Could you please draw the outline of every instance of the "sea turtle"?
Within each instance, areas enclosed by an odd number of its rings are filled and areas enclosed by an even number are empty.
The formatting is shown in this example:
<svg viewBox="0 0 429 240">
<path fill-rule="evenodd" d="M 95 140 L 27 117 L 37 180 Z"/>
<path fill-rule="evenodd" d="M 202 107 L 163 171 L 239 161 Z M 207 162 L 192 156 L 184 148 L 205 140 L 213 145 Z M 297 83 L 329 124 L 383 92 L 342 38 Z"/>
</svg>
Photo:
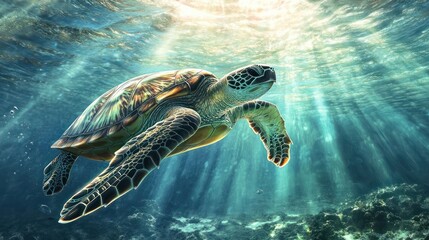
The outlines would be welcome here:
<svg viewBox="0 0 429 240">
<path fill-rule="evenodd" d="M 268 160 L 281 168 L 289 161 L 289 149 L 291 142 L 285 128 L 284 122 L 276 106 L 267 102 L 256 100 L 270 89 L 276 80 L 275 69 L 266 65 L 251 65 L 233 71 L 219 80 L 210 72 L 198 69 L 188 69 L 148 74 L 133 78 L 108 91 L 98 98 L 81 114 L 52 146 L 62 152 L 44 168 L 44 184 L 43 189 L 46 195 L 51 195 L 61 191 L 68 179 L 71 168 L 79 155 L 96 160 L 110 161 L 109 166 L 82 189 L 66 202 L 61 212 L 60 223 L 71 222 L 109 204 L 133 188 L 137 188 L 150 171 L 160 165 L 160 161 L 171 156 L 211 144 L 224 138 L 239 119 L 247 119 L 254 132 L 259 134 L 268 152 Z"/>
</svg>

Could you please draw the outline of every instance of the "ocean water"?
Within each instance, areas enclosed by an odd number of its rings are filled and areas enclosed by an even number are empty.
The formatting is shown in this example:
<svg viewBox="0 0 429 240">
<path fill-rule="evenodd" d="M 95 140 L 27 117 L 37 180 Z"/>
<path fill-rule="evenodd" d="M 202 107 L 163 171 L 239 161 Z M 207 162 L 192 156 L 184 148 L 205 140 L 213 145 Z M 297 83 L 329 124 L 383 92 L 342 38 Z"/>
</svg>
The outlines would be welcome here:
<svg viewBox="0 0 429 240">
<path fill-rule="evenodd" d="M 251 0 L 185 1 L 110 1 L 2 0 L 0 6 L 0 239 L 424 239 L 429 237 L 429 196 L 427 192 L 429 173 L 429 1 L 324 0 L 260 1 Z M 62 225 L 57 222 L 62 205 L 77 191 L 107 167 L 106 163 L 79 158 L 72 170 L 68 185 L 60 194 L 50 197 L 44 196 L 42 189 L 43 169 L 59 152 L 49 148 L 81 112 L 101 94 L 128 79 L 146 73 L 185 68 L 205 69 L 220 77 L 237 68 L 256 63 L 270 64 L 277 72 L 277 83 L 261 98 L 278 106 L 293 142 L 290 163 L 279 169 L 266 160 L 266 152 L 258 136 L 254 134 L 245 121 L 239 122 L 225 139 L 215 144 L 167 159 L 143 181 L 139 188 L 128 193 L 109 206 L 70 224 Z"/>
</svg>

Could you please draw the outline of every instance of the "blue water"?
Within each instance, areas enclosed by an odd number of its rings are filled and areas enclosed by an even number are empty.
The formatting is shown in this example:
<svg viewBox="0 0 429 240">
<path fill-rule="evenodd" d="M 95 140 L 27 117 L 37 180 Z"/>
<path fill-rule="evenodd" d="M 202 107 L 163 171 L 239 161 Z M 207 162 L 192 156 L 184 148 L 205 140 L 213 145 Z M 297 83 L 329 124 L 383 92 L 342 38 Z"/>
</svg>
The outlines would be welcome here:
<svg viewBox="0 0 429 240">
<path fill-rule="evenodd" d="M 429 172 L 429 1 L 307 1 L 303 0 L 285 1 L 145 1 L 66 1 L 42 0 L 0 1 L 0 180 L 0 238 L 50 239 L 52 229 L 74 229 L 64 238 L 71 239 L 75 231 L 96 232 L 113 225 L 117 227 L 113 239 L 130 239 L 127 227 L 119 228 L 118 219 L 125 220 L 137 209 L 147 209 L 148 201 L 157 205 L 159 211 L 172 216 L 205 218 L 218 217 L 226 219 L 238 216 L 264 216 L 280 213 L 311 214 L 382 187 L 400 183 L 427 185 Z M 277 84 L 262 98 L 278 106 L 293 142 L 290 162 L 283 168 L 277 168 L 266 160 L 265 150 L 261 142 L 244 121 L 239 123 L 224 140 L 213 145 L 167 159 L 147 177 L 138 189 L 129 193 L 108 207 L 69 225 L 58 225 L 57 220 L 62 206 L 69 197 L 102 171 L 108 164 L 80 158 L 73 169 L 69 183 L 61 194 L 48 198 L 42 192 L 43 169 L 59 152 L 49 148 L 79 114 L 97 97 L 114 86 L 132 77 L 146 73 L 175 69 L 190 68 L 206 69 L 220 77 L 236 68 L 255 63 L 265 63 L 275 67 L 277 74 Z M 32 230 L 46 226 L 44 235 L 31 235 Z M 10 225 L 18 226 L 14 232 L 5 231 Z M 77 239 L 85 239 L 92 235 L 78 235 Z M 149 238 L 142 232 L 136 239 Z M 33 227 L 40 220 L 44 225 Z"/>
</svg>

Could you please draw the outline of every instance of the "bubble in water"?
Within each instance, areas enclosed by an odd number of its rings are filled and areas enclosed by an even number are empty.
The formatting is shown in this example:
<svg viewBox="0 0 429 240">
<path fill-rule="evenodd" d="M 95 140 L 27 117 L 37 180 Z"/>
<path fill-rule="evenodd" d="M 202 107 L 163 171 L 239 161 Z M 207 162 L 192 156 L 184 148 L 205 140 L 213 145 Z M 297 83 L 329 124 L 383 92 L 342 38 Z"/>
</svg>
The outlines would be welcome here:
<svg viewBox="0 0 429 240">
<path fill-rule="evenodd" d="M 11 113 L 9 114 L 13 116 L 17 110 L 18 110 L 20 109 L 16 106 L 14 106 L 13 109 L 11 109 L 9 113 Z"/>
<path fill-rule="evenodd" d="M 24 138 L 24 134 L 22 132 L 16 137 L 19 139 L 20 139 Z"/>
<path fill-rule="evenodd" d="M 39 208 L 39 211 L 43 213 L 44 214 L 48 215 L 51 214 L 51 210 L 47 205 L 43 204 L 41 204 Z"/>
</svg>

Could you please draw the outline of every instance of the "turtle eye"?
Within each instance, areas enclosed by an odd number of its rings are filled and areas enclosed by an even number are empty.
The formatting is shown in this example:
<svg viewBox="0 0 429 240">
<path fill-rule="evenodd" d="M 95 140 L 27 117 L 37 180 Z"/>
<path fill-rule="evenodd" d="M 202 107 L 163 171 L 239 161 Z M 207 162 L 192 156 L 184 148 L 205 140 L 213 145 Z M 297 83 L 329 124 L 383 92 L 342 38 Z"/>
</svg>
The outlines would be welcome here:
<svg viewBox="0 0 429 240">
<path fill-rule="evenodd" d="M 249 75 L 250 75 L 254 77 L 258 77 L 259 76 L 258 72 L 253 69 L 248 69 L 247 71 Z"/>
</svg>

